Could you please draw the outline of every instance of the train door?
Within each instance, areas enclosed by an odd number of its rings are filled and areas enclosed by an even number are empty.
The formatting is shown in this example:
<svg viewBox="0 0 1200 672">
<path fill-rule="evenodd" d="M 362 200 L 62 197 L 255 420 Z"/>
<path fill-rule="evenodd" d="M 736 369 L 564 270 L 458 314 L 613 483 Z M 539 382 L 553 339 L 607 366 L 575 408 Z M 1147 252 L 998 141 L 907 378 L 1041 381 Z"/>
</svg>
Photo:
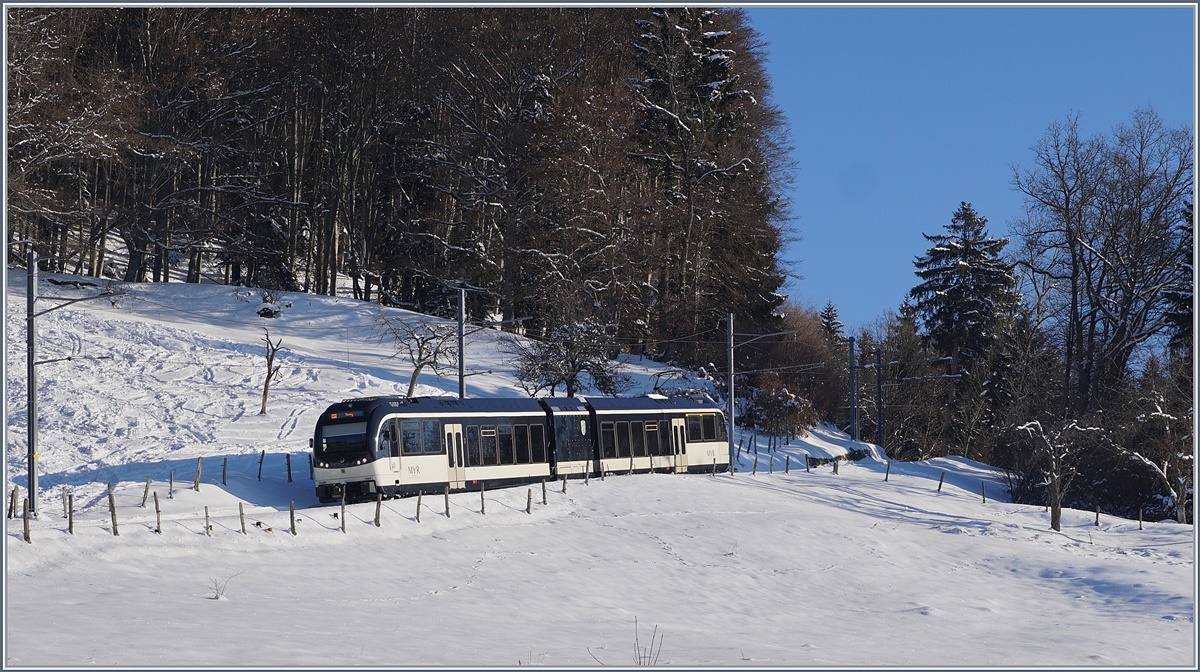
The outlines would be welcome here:
<svg viewBox="0 0 1200 672">
<path fill-rule="evenodd" d="M 671 425 L 672 429 L 671 436 L 672 450 L 674 457 L 675 471 L 678 473 L 686 473 L 687 469 L 686 432 L 685 420 L 682 418 L 671 418 Z"/>
<path fill-rule="evenodd" d="M 389 468 L 392 473 L 398 474 L 400 469 L 399 463 L 400 451 L 400 437 L 398 424 L 397 420 L 392 419 L 387 421 L 388 425 L 388 431 L 390 435 L 389 452 Z"/>
<path fill-rule="evenodd" d="M 449 466 L 448 483 L 451 489 L 461 489 L 465 487 L 465 467 L 462 434 L 462 426 L 458 424 L 445 424 L 444 429 L 446 448 Z"/>
<path fill-rule="evenodd" d="M 395 419 L 389 419 L 382 422 L 379 439 L 379 460 L 386 460 L 390 472 L 397 473 L 399 469 L 400 442 L 397 425 Z"/>
</svg>

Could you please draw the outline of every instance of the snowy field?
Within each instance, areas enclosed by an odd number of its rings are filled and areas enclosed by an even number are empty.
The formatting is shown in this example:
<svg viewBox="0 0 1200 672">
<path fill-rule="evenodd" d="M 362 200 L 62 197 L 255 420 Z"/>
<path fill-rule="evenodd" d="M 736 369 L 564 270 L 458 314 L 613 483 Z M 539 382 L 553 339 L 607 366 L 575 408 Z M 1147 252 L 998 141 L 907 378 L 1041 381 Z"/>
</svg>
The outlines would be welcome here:
<svg viewBox="0 0 1200 672">
<path fill-rule="evenodd" d="M 1002 473 L 953 457 L 887 466 L 877 450 L 826 427 L 781 449 L 770 464 L 762 436 L 757 475 L 747 450 L 735 475 L 624 475 L 546 486 L 501 490 L 471 493 L 441 496 L 417 499 L 386 500 L 376 527 L 374 503 L 348 506 L 343 533 L 337 506 L 318 506 L 308 474 L 307 442 L 317 415 L 332 401 L 359 395 L 404 394 L 411 369 L 371 335 L 375 306 L 347 299 L 284 293 L 279 318 L 259 318 L 262 297 L 256 289 L 170 284 L 129 286 L 124 296 L 80 303 L 39 317 L 39 359 L 76 358 L 39 366 L 41 513 L 26 544 L 20 519 L 6 521 L 4 667 L 119 667 L 634 666 L 641 662 L 690 667 L 1195 667 L 1195 534 L 1191 526 L 1131 521 L 1066 510 L 1061 534 L 1051 531 L 1043 508 L 1007 503 Z M 6 299 L 6 494 L 27 482 L 24 271 L 9 271 Z M 467 378 L 469 396 L 520 395 L 491 331 L 468 338 L 468 370 L 489 372 Z M 282 342 L 280 380 L 272 386 L 267 415 L 258 415 L 265 369 L 263 327 Z M 802 456 L 827 457 L 866 447 L 875 458 L 805 471 Z M 425 373 L 420 394 L 454 394 L 458 381 Z M 631 359 L 628 369 L 645 392 L 657 367 Z M 39 293 L 73 298 L 97 292 L 42 283 Z M 156 535 L 153 499 L 141 507 L 147 477 L 162 509 L 162 535 Z M 74 535 L 68 534 L 62 508 L 63 488 L 75 501 Z M 110 483 L 116 496 L 119 536 L 114 536 L 106 496 Z M 204 458 L 199 493 L 192 489 L 198 458 Z M 289 530 L 291 502 L 296 506 L 296 535 Z M 247 535 L 240 530 L 238 504 L 245 509 Z"/>
</svg>

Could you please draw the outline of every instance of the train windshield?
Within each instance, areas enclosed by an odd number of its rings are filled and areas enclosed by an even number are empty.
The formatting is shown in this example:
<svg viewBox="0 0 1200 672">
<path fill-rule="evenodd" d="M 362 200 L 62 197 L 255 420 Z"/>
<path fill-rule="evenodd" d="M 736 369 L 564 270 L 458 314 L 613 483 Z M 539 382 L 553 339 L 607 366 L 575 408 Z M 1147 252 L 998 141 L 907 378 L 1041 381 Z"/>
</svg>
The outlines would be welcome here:
<svg viewBox="0 0 1200 672">
<path fill-rule="evenodd" d="M 367 450 L 368 446 L 366 430 L 367 423 L 362 422 L 339 425 L 327 425 L 322 430 L 322 439 L 318 449 L 321 454 L 328 455 L 341 455 L 353 452 L 362 452 Z"/>
</svg>

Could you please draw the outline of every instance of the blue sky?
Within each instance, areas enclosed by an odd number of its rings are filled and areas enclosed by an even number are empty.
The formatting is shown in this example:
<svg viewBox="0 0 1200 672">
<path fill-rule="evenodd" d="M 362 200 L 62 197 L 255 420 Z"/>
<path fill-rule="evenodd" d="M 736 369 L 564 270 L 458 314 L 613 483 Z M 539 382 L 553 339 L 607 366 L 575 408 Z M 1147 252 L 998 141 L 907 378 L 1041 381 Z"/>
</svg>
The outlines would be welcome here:
<svg viewBox="0 0 1200 672">
<path fill-rule="evenodd" d="M 1023 213 L 1022 197 L 1012 190 L 1012 164 L 1029 165 L 1032 147 L 1051 123 L 1077 111 L 1085 134 L 1107 133 L 1115 124 L 1128 122 L 1135 108 L 1153 106 L 1168 126 L 1195 128 L 1194 17 L 1191 7 L 792 7 L 747 8 L 753 26 L 765 39 L 775 101 L 789 119 L 798 170 L 793 194 L 794 230 L 804 239 L 786 249 L 784 257 L 804 279 L 787 283 L 787 293 L 799 302 L 819 308 L 832 299 L 847 327 L 863 326 L 898 306 L 914 283 L 913 259 L 930 247 L 921 233 L 941 233 L 962 200 L 988 219 L 992 235 L 1008 236 L 1008 224 Z"/>
</svg>

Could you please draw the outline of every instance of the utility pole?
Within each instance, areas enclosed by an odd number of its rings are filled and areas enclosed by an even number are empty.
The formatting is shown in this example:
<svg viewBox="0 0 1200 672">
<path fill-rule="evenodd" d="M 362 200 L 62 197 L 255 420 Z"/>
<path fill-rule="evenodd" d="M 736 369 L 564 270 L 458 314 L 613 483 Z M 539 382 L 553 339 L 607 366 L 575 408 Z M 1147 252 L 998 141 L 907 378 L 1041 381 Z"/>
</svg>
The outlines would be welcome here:
<svg viewBox="0 0 1200 672">
<path fill-rule="evenodd" d="M 883 446 L 883 424 L 882 385 L 883 370 L 881 364 L 881 350 L 877 347 L 875 351 L 876 359 L 875 365 L 876 379 L 876 439 L 876 444 L 882 448 Z"/>
<path fill-rule="evenodd" d="M 27 373 L 28 413 L 27 425 L 28 435 L 28 491 L 30 516 L 37 517 L 37 495 L 38 491 L 37 480 L 37 412 L 36 345 L 35 306 L 38 277 L 37 259 L 32 243 L 27 246 Z"/>
<path fill-rule="evenodd" d="M 734 413 L 735 407 L 734 402 L 735 396 L 734 391 L 734 343 L 733 316 L 731 312 L 728 316 L 727 343 L 727 380 L 728 384 L 727 405 L 727 426 L 729 457 L 731 472 L 735 470 L 734 433 Z M 743 336 L 755 336 L 737 345 L 746 345 L 762 338 L 792 334 L 797 332 L 793 330 L 766 334 L 736 334 Z"/>
<path fill-rule="evenodd" d="M 857 413 L 856 384 L 854 350 L 854 337 L 848 337 L 849 359 L 849 395 L 850 417 L 850 436 L 853 441 L 858 441 L 857 430 Z"/>
<path fill-rule="evenodd" d="M 734 345 L 733 341 L 734 333 L 733 322 L 734 314 L 729 312 L 727 333 L 728 337 L 727 360 L 727 406 L 726 417 L 729 460 L 731 474 L 735 471 L 734 428 Z"/>
<path fill-rule="evenodd" d="M 458 395 L 460 400 L 465 399 L 465 360 L 464 345 L 465 341 L 466 289 L 463 287 L 459 287 L 458 306 L 458 330 L 457 334 L 458 344 Z"/>
<path fill-rule="evenodd" d="M 486 328 L 521 322 L 532 318 L 528 317 L 517 318 L 495 322 L 485 322 L 478 326 L 468 334 L 466 330 L 466 294 L 469 286 L 461 283 L 458 288 L 458 319 L 457 330 L 458 352 L 458 396 L 460 400 L 466 398 L 465 378 L 468 376 L 465 371 L 465 337 Z M 492 373 L 492 370 L 482 372 L 476 372 L 469 375 L 477 375 L 483 373 Z M 484 291 L 477 287 L 471 287 L 471 291 Z"/>
<path fill-rule="evenodd" d="M 36 365 L 64 361 L 70 361 L 78 357 L 73 356 L 43 361 L 36 361 L 36 317 L 74 303 L 113 295 L 111 291 L 99 295 L 74 299 L 66 299 L 62 297 L 44 297 L 66 302 L 37 313 L 36 309 L 38 278 L 38 258 L 31 242 L 27 242 L 27 396 L 28 414 L 27 427 L 28 495 L 30 516 L 37 517 L 38 473 L 37 431 L 38 427 L 37 384 Z M 111 359 L 110 355 L 90 359 Z"/>
</svg>

